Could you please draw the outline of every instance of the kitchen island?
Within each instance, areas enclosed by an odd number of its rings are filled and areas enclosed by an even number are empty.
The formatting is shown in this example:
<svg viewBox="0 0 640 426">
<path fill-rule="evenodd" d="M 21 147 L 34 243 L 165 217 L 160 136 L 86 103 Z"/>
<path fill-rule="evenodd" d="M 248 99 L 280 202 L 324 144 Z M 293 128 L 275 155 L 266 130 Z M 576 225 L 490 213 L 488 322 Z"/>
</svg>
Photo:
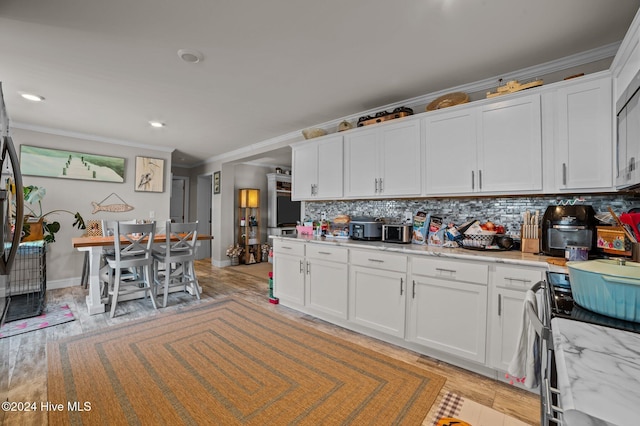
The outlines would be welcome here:
<svg viewBox="0 0 640 426">
<path fill-rule="evenodd" d="M 563 414 L 563 424 L 569 426 L 612 425 L 625 425 L 638 424 L 638 412 L 640 405 L 640 334 L 620 330 L 593 324 L 559 318 L 554 318 L 551 323 L 557 371 L 557 382 Z"/>
</svg>

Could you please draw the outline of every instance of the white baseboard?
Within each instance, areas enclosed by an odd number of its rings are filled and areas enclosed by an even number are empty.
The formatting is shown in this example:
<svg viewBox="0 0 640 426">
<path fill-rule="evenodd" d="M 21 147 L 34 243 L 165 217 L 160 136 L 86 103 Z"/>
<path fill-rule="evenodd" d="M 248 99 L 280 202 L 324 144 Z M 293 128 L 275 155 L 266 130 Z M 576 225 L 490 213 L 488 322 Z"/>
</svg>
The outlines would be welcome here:
<svg viewBox="0 0 640 426">
<path fill-rule="evenodd" d="M 79 286 L 81 282 L 81 277 L 74 277 L 70 278 L 56 280 L 47 280 L 46 286 L 48 291 L 49 290 L 64 288 L 75 286 Z"/>
</svg>

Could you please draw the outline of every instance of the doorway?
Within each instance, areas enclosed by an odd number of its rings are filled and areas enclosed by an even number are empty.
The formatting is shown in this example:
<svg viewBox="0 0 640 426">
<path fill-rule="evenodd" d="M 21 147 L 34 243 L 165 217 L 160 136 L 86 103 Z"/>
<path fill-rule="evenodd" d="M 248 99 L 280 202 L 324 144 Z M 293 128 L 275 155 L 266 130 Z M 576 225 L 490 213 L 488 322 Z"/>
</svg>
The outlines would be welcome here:
<svg viewBox="0 0 640 426">
<path fill-rule="evenodd" d="M 198 176 L 197 181 L 197 204 L 196 209 L 198 224 L 198 233 L 204 235 L 211 235 L 212 229 L 212 175 L 210 174 Z M 204 240 L 198 247 L 196 255 L 196 259 L 205 259 L 211 257 L 211 241 L 207 241 L 205 244 Z"/>
<path fill-rule="evenodd" d="M 181 176 L 172 176 L 172 184 L 170 200 L 170 220 L 175 223 L 183 223 L 189 218 L 188 209 L 189 200 L 188 198 L 189 178 Z"/>
</svg>

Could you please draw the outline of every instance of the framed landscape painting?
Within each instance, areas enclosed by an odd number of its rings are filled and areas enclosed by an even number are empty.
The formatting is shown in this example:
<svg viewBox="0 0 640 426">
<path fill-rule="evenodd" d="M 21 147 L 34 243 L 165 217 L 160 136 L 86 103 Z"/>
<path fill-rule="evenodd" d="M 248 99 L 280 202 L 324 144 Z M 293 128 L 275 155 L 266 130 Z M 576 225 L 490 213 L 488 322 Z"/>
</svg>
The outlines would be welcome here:
<svg viewBox="0 0 640 426">
<path fill-rule="evenodd" d="M 99 181 L 123 183 L 125 174 L 125 159 L 123 158 L 92 154 L 72 151 L 21 145 L 20 150 L 20 167 L 23 175 Z"/>
<path fill-rule="evenodd" d="M 148 192 L 164 192 L 164 159 L 160 159 L 147 157 L 142 157 L 136 157 L 135 180 L 135 191 Z"/>
</svg>

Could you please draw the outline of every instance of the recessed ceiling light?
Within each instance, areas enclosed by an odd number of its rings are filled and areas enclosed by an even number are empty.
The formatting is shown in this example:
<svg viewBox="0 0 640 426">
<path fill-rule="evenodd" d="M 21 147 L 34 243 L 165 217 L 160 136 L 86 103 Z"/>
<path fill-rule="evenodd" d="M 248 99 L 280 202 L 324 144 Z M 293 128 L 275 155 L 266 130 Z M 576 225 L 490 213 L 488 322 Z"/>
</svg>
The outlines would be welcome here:
<svg viewBox="0 0 640 426">
<path fill-rule="evenodd" d="M 184 62 L 191 63 L 197 63 L 203 60 L 203 54 L 200 52 L 196 50 L 190 49 L 181 49 L 179 50 L 178 51 L 178 55 Z"/>
<path fill-rule="evenodd" d="M 21 93 L 21 96 L 25 99 L 30 100 L 28 101 L 39 102 L 44 101 L 45 98 L 41 96 L 33 94 L 27 93 Z"/>
<path fill-rule="evenodd" d="M 152 127 L 156 128 L 160 128 L 165 127 L 165 123 L 157 121 L 149 121 L 149 123 Z"/>
</svg>

